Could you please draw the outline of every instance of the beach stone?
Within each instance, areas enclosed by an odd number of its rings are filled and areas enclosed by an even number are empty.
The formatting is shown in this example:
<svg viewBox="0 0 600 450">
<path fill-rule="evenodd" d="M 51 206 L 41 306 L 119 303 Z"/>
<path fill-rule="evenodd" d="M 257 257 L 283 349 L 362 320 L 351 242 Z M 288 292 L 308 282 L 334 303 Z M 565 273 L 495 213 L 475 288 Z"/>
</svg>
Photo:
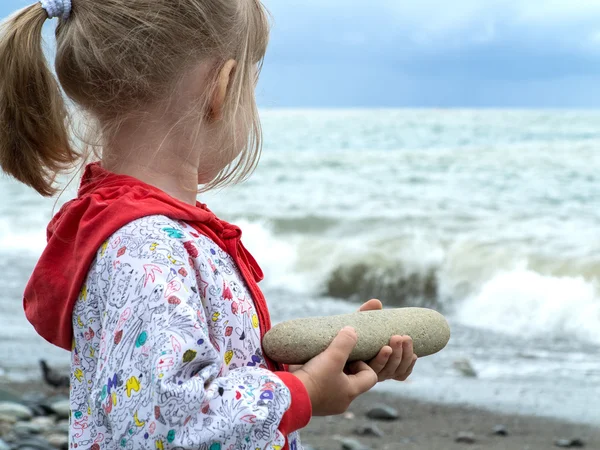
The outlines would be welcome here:
<svg viewBox="0 0 600 450">
<path fill-rule="evenodd" d="M 422 357 L 437 353 L 446 346 L 450 338 L 450 329 L 444 317 L 434 310 L 422 308 L 400 308 L 393 309 L 359 312 L 349 314 L 325 317 L 302 318 L 281 323 L 272 328 L 263 338 L 263 346 L 266 354 L 275 361 L 286 364 L 303 364 L 324 351 L 343 327 L 352 326 L 358 334 L 358 342 L 348 361 L 367 361 L 375 357 L 383 346 L 387 346 L 393 335 L 407 335 L 412 337 L 415 354 Z"/>
<path fill-rule="evenodd" d="M 4 414 L 0 414 L 0 424 L 4 424 L 13 425 L 19 420 L 17 418 L 11 415 Z"/>
<path fill-rule="evenodd" d="M 59 449 L 63 450 L 67 450 L 69 446 L 69 440 L 68 435 L 64 434 L 58 434 L 54 433 L 56 434 L 48 435 L 46 438 L 51 445 Z"/>
<path fill-rule="evenodd" d="M 370 409 L 366 414 L 368 418 L 377 420 L 392 421 L 399 420 L 400 418 L 399 414 L 397 410 L 389 406 L 385 405 L 377 405 Z"/>
<path fill-rule="evenodd" d="M 50 405 L 52 409 L 59 419 L 68 419 L 70 414 L 70 401 L 67 399 L 54 402 Z"/>
<path fill-rule="evenodd" d="M 471 378 L 476 378 L 478 375 L 471 362 L 467 359 L 460 359 L 453 362 L 453 365 L 456 370 L 460 372 L 463 376 Z"/>
<path fill-rule="evenodd" d="M 369 448 L 365 446 L 359 441 L 354 439 L 350 439 L 346 438 L 347 439 L 342 439 L 340 442 L 342 450 L 369 450 Z"/>
<path fill-rule="evenodd" d="M 35 423 L 31 422 L 18 422 L 12 426 L 12 431 L 19 436 L 24 436 L 22 437 L 28 436 L 34 434 L 39 434 L 43 431 L 39 425 Z"/>
<path fill-rule="evenodd" d="M 16 447 L 13 448 L 16 450 L 50 450 L 55 448 L 46 440 L 42 438 L 38 437 L 30 437 L 19 441 Z"/>
<path fill-rule="evenodd" d="M 53 417 L 49 417 L 43 416 L 45 417 L 36 417 L 31 420 L 31 424 L 36 424 L 42 432 L 45 432 L 54 428 L 56 424 L 56 423 Z"/>
<path fill-rule="evenodd" d="M 504 425 L 497 425 L 493 428 L 492 433 L 493 435 L 500 436 L 508 436 L 509 433 Z"/>
<path fill-rule="evenodd" d="M 12 416 L 13 417 L 20 420 L 29 420 L 33 417 L 33 413 L 29 407 L 17 403 L 9 402 L 0 402 L 0 415 Z"/>
<path fill-rule="evenodd" d="M 377 425 L 373 424 L 368 424 L 368 425 L 357 427 L 354 432 L 358 435 L 363 436 L 384 437 L 384 433 Z"/>
<path fill-rule="evenodd" d="M 56 424 L 55 429 L 58 432 L 68 434 L 70 430 L 69 420 L 61 420 Z"/>
<path fill-rule="evenodd" d="M 582 440 L 578 438 L 574 439 L 559 439 L 555 441 L 555 446 L 563 448 L 584 448 L 586 444 L 583 440 Z"/>
<path fill-rule="evenodd" d="M 0 440 L 0 450 L 11 450 L 11 448 L 8 443 L 7 443 L 1 439 Z"/>
<path fill-rule="evenodd" d="M 455 442 L 460 443 L 469 444 L 473 444 L 477 441 L 476 440 L 474 433 L 470 432 L 460 432 L 457 437 L 456 436 Z"/>
</svg>

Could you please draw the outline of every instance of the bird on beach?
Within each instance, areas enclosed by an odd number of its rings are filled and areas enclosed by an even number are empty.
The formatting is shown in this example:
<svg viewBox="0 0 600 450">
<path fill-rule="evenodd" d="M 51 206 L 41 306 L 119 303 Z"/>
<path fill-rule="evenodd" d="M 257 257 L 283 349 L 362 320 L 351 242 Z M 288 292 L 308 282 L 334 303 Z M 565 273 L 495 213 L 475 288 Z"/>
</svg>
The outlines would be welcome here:
<svg viewBox="0 0 600 450">
<path fill-rule="evenodd" d="M 57 388 L 69 388 L 70 384 L 70 380 L 69 376 L 58 373 L 58 372 L 50 367 L 45 360 L 40 360 L 40 364 L 42 371 L 44 381 L 50 386 Z"/>
</svg>

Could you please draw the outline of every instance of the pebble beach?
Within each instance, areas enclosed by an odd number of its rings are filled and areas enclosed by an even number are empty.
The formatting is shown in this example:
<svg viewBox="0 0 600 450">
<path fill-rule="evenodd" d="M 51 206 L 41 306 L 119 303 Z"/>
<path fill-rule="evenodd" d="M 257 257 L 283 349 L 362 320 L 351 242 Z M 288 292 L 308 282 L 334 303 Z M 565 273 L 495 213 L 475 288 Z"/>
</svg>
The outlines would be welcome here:
<svg viewBox="0 0 600 450">
<path fill-rule="evenodd" d="M 308 427 L 300 432 L 306 450 L 392 450 L 401 449 L 424 450 L 449 450 L 478 449 L 501 450 L 545 450 L 555 448 L 575 448 L 600 449 L 600 429 L 587 425 L 516 414 L 499 414 L 462 405 L 445 405 L 421 402 L 398 396 L 392 396 L 375 391 L 358 398 L 344 415 L 332 417 L 314 417 Z M 0 384 L 0 450 L 68 450 L 68 418 L 69 410 L 68 393 L 64 390 L 52 389 L 40 383 Z"/>
</svg>

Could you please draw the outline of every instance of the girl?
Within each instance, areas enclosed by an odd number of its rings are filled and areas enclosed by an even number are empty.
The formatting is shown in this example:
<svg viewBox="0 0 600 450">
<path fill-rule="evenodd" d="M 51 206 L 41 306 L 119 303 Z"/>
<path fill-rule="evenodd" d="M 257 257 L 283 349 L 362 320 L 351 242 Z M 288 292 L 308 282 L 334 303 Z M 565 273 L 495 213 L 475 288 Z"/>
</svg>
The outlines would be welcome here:
<svg viewBox="0 0 600 450">
<path fill-rule="evenodd" d="M 373 361 L 345 365 L 358 337 L 352 329 L 343 329 L 326 351 L 302 367 L 285 368 L 264 357 L 260 340 L 271 325 L 264 297 L 257 285 L 263 272 L 240 241 L 240 229 L 221 220 L 196 200 L 199 185 L 205 190 L 243 179 L 254 169 L 261 146 L 260 126 L 253 92 L 267 44 L 269 28 L 266 14 L 259 0 L 71 0 L 44 0 L 15 14 L 4 25 L 0 46 L 0 163 L 4 171 L 47 197 L 55 193 L 54 181 L 58 174 L 74 165 L 81 155 L 73 147 L 62 90 L 96 128 L 98 162 L 86 166 L 77 198 L 66 204 L 49 224 L 47 246 L 23 295 L 26 316 L 47 341 L 72 351 L 70 448 L 97 449 L 301 449 L 297 433 L 315 415 L 341 414 L 356 397 L 386 379 L 406 380 L 415 362 L 410 338 L 395 336 Z M 41 47 L 42 27 L 47 18 L 58 18 L 55 69 L 60 85 L 47 67 Z M 365 304 L 362 310 L 382 308 L 377 300 Z"/>
</svg>

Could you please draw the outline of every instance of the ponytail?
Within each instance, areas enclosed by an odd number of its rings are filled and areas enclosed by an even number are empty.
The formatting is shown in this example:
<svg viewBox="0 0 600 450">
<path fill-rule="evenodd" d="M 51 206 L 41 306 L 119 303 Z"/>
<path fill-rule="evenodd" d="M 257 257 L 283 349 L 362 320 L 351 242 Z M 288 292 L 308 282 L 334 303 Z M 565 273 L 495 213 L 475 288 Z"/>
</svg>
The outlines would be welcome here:
<svg viewBox="0 0 600 450">
<path fill-rule="evenodd" d="M 57 81 L 50 70 L 42 48 L 42 28 L 48 16 L 42 5 L 38 3 L 21 11 L 7 20 L 0 28 L 0 166 L 4 172 L 31 187 L 44 196 L 51 196 L 55 193 L 54 182 L 59 173 L 73 166 L 80 154 L 71 146 L 67 124 L 68 118 L 66 105 Z"/>
</svg>

